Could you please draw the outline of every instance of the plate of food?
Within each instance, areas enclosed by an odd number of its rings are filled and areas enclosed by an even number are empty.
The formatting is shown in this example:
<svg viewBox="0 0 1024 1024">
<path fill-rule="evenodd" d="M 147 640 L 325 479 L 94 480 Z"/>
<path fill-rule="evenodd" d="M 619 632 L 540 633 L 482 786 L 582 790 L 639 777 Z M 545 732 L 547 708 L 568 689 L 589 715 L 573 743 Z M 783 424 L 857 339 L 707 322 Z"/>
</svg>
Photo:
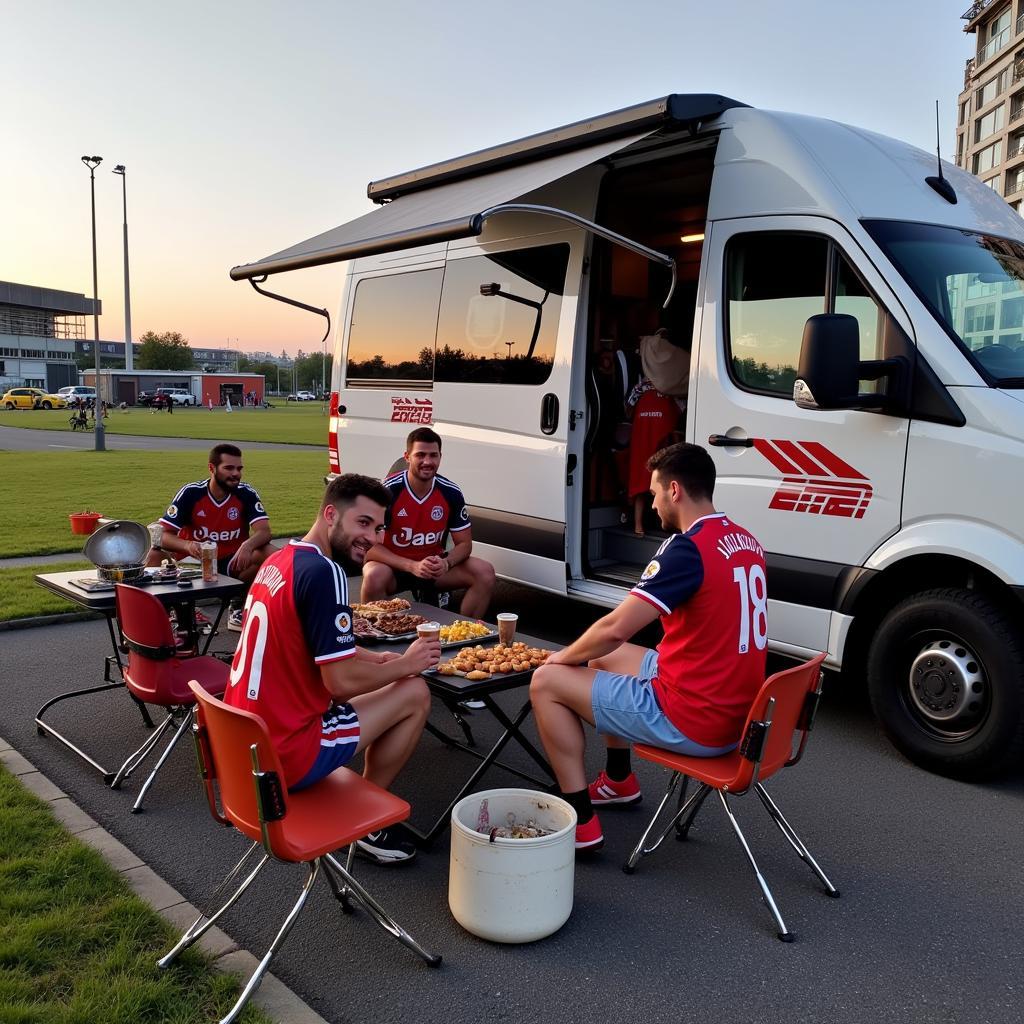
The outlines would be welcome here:
<svg viewBox="0 0 1024 1024">
<path fill-rule="evenodd" d="M 399 599 L 405 610 L 400 608 L 390 611 L 385 611 L 370 605 L 357 605 L 353 607 L 353 631 L 357 639 L 372 642 L 404 642 L 417 638 L 416 626 L 427 621 L 423 616 L 408 613 L 409 603 Z M 378 602 L 374 604 L 391 604 L 394 602 Z M 364 614 L 368 610 L 370 614 Z"/>
<path fill-rule="evenodd" d="M 440 637 L 442 649 L 459 647 L 486 639 L 492 639 L 498 636 L 497 629 L 477 620 L 470 620 L 458 619 L 451 623 L 441 626 Z"/>
<path fill-rule="evenodd" d="M 425 674 L 435 676 L 458 676 L 473 682 L 482 681 L 534 670 L 542 665 L 553 651 L 532 647 L 520 641 L 509 645 L 499 644 L 488 649 L 480 645 L 464 648 L 447 661 L 441 661 L 435 669 L 427 670 Z"/>
</svg>

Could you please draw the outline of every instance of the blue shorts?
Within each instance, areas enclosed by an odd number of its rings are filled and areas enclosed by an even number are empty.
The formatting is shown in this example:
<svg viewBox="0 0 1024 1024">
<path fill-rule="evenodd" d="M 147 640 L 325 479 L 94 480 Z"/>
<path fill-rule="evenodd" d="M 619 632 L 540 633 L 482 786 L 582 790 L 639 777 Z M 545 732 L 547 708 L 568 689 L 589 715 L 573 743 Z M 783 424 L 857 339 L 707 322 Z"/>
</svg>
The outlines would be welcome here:
<svg viewBox="0 0 1024 1024">
<path fill-rule="evenodd" d="M 720 747 L 707 747 L 688 738 L 666 717 L 658 702 L 651 683 L 657 674 L 658 653 L 649 649 L 643 658 L 637 677 L 598 670 L 595 674 L 592 691 L 592 706 L 597 732 L 662 748 L 685 755 L 701 757 L 714 757 L 728 752 L 736 747 L 735 743 Z"/>
<path fill-rule="evenodd" d="M 357 713 L 350 703 L 331 706 L 322 716 L 322 727 L 319 753 L 311 768 L 299 782 L 289 787 L 289 791 L 298 791 L 311 785 L 325 777 L 338 768 L 344 766 L 354 757 L 359 743 L 360 733 Z"/>
</svg>

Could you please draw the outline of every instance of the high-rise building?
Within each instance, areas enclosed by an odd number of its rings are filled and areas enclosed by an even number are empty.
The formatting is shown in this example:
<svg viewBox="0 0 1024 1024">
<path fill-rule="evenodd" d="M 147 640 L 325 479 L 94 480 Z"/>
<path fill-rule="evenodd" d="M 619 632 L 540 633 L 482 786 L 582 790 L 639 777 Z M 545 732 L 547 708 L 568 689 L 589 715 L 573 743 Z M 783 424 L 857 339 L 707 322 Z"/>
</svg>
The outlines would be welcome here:
<svg viewBox="0 0 1024 1024">
<path fill-rule="evenodd" d="M 1024 200 L 1024 0 L 977 0 L 962 16 L 965 31 L 976 36 L 976 53 L 966 64 L 963 91 L 959 97 L 956 143 L 956 164 L 977 176 L 1021 213 Z"/>
</svg>

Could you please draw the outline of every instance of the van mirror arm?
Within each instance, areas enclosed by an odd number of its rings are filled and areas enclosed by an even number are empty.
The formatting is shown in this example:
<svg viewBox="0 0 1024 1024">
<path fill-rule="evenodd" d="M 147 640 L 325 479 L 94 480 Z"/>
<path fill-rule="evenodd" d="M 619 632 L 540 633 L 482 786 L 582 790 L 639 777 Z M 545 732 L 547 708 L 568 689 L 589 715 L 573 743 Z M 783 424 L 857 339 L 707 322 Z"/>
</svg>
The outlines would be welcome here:
<svg viewBox="0 0 1024 1024">
<path fill-rule="evenodd" d="M 267 274 L 257 277 L 248 279 L 251 286 L 260 294 L 304 310 L 323 316 L 327 321 L 327 328 L 320 345 L 325 345 L 331 331 L 331 317 L 329 311 L 325 308 L 318 308 L 294 299 L 262 289 L 258 286 L 257 282 L 266 282 Z"/>
<path fill-rule="evenodd" d="M 677 269 L 675 260 L 670 256 L 652 249 L 571 212 L 546 206 L 520 203 L 505 203 L 488 208 L 475 216 L 473 220 L 473 229 L 476 236 L 481 233 L 486 220 L 499 213 L 527 213 L 554 217 L 576 225 L 617 245 L 621 246 L 669 269 L 671 276 L 670 288 L 661 308 L 667 308 L 673 297 L 677 281 Z"/>
</svg>

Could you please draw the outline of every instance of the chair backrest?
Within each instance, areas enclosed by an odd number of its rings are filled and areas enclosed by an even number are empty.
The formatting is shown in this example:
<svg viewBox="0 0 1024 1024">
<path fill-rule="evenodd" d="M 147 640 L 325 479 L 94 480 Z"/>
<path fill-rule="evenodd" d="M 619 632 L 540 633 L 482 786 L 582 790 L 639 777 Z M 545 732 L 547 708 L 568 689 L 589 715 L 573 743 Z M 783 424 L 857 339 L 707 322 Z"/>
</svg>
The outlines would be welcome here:
<svg viewBox="0 0 1024 1024">
<path fill-rule="evenodd" d="M 249 838 L 264 843 L 269 852 L 279 855 L 282 820 L 287 810 L 287 799 L 282 768 L 263 719 L 250 712 L 231 706 L 212 696 L 194 679 L 189 686 L 197 701 L 197 743 L 212 814 L 220 821 L 227 820 Z M 261 771 L 270 783 L 276 774 L 277 785 L 263 786 L 264 797 L 277 805 L 273 808 L 264 806 L 262 815 L 256 781 L 254 777 L 251 749 L 255 744 Z M 218 784 L 220 810 L 211 784 L 215 778 Z M 269 812 L 274 820 L 266 820 Z"/>
<path fill-rule="evenodd" d="M 771 721 L 758 770 L 758 779 L 765 780 L 794 759 L 794 735 L 798 732 L 805 732 L 809 726 L 804 713 L 808 698 L 817 689 L 825 654 L 821 653 L 803 664 L 775 673 L 766 680 L 754 701 L 743 734 L 746 738 L 752 724 L 765 720 L 771 701 Z"/>
<path fill-rule="evenodd" d="M 158 704 L 177 703 L 167 689 L 167 664 L 176 658 L 175 636 L 167 610 L 155 596 L 139 588 L 119 583 L 115 589 L 116 613 L 122 635 L 128 647 L 128 663 L 125 675 L 126 684 L 139 699 Z"/>
</svg>

